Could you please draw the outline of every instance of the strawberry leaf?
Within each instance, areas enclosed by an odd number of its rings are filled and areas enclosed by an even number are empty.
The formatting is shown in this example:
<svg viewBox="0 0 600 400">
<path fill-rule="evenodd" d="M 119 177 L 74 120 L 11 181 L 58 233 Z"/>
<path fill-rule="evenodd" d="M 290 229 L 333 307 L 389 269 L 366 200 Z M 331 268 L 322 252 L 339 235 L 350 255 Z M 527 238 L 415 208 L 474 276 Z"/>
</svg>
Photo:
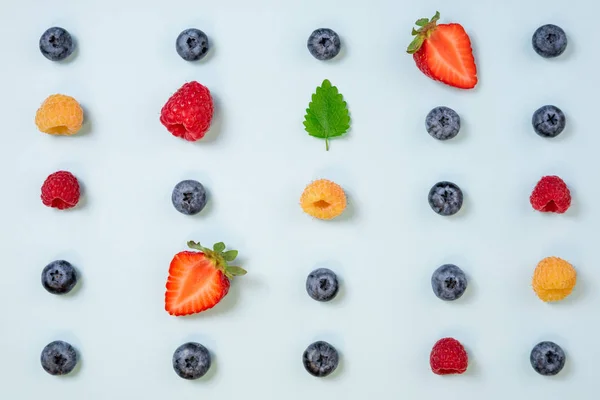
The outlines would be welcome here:
<svg viewBox="0 0 600 400">
<path fill-rule="evenodd" d="M 222 252 L 225 248 L 226 247 L 224 243 L 222 242 L 217 242 L 219 243 L 215 243 L 213 247 L 213 250 L 218 253 Z"/>
<path fill-rule="evenodd" d="M 421 47 L 426 39 L 429 38 L 434 29 L 437 27 L 437 22 L 440 18 L 440 13 L 436 11 L 436 13 L 430 20 L 426 18 L 421 18 L 414 23 L 420 28 L 418 29 L 412 28 L 411 35 L 416 37 L 412 41 L 407 48 L 407 53 L 412 54 L 416 53 Z"/>
<path fill-rule="evenodd" d="M 232 276 L 241 276 L 246 274 L 248 272 L 242 268 L 238 266 L 227 266 L 226 273 Z"/>
<path fill-rule="evenodd" d="M 415 38 L 410 44 L 407 49 L 407 53 L 412 54 L 416 53 L 421 47 L 425 39 L 425 37 L 421 35 L 419 35 L 415 37 Z"/>
<path fill-rule="evenodd" d="M 188 241 L 187 244 L 189 248 L 201 251 L 203 251 L 205 250 L 203 246 L 198 242 L 190 241 Z"/>
<path fill-rule="evenodd" d="M 320 87 L 317 87 L 316 91 L 312 96 L 311 101 L 308 106 L 303 124 L 310 136 L 325 139 L 326 150 L 329 151 L 329 139 L 333 137 L 337 137 L 346 133 L 350 127 L 350 118 L 346 102 L 343 100 L 343 96 L 339 93 L 337 87 L 333 86 L 329 80 L 325 79 Z"/>
<path fill-rule="evenodd" d="M 223 258 L 227 261 L 233 261 L 238 255 L 238 251 L 236 250 L 230 250 L 223 253 Z"/>
</svg>

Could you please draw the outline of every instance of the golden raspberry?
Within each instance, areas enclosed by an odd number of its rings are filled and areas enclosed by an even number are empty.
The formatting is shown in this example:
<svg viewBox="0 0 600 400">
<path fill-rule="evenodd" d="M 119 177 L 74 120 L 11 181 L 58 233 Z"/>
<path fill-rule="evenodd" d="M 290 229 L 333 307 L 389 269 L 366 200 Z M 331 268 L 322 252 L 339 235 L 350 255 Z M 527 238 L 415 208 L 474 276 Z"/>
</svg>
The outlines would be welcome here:
<svg viewBox="0 0 600 400">
<path fill-rule="evenodd" d="M 318 219 L 329 220 L 338 216 L 343 212 L 347 205 L 345 193 L 339 185 L 331 181 L 325 179 L 322 179 L 311 182 L 305 189 L 300 198 L 300 204 L 304 212 Z"/>
<path fill-rule="evenodd" d="M 570 295 L 576 283 L 576 271 L 570 263 L 557 257 L 547 257 L 539 262 L 534 272 L 532 283 L 533 288 L 538 297 L 545 302 L 552 302 L 561 300 Z"/>
<path fill-rule="evenodd" d="M 59 94 L 55 94 L 48 97 L 36 112 L 35 122 L 39 130 L 46 133 L 56 135 L 72 135 L 76 133 L 80 130 L 83 123 L 83 110 L 77 101 L 73 98 L 69 96 Z"/>
</svg>

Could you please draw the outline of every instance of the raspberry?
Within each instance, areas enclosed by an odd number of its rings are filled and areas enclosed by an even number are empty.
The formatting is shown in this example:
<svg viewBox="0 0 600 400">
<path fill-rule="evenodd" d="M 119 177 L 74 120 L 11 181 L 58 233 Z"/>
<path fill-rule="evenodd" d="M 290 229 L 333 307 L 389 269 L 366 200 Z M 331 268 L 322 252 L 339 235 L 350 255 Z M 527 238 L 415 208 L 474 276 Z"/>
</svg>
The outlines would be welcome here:
<svg viewBox="0 0 600 400">
<path fill-rule="evenodd" d="M 48 97 L 42 104 L 36 113 L 35 122 L 39 130 L 45 133 L 56 135 L 72 135 L 76 133 L 80 130 L 83 123 L 83 110 L 77 101 L 72 97 L 60 94 L 55 94 Z"/>
<path fill-rule="evenodd" d="M 530 202 L 533 208 L 538 211 L 545 212 L 564 213 L 570 207 L 571 201 L 571 195 L 567 186 L 563 180 L 557 176 L 544 176 L 536 185 L 530 197 Z"/>
<path fill-rule="evenodd" d="M 183 85 L 167 102 L 163 107 L 161 111 L 160 121 L 167 129 L 173 135 L 189 141 L 196 141 L 202 139 L 210 127 L 213 116 L 213 101 L 209 89 L 194 80 Z"/>
<path fill-rule="evenodd" d="M 320 179 L 309 184 L 305 189 L 300 198 L 300 204 L 304 212 L 318 219 L 329 220 L 339 216 L 347 206 L 345 193 L 339 185 L 331 181 L 324 179 Z"/>
<path fill-rule="evenodd" d="M 464 348 L 460 342 L 453 338 L 443 338 L 436 342 L 432 349 L 430 356 L 430 365 L 433 372 L 438 375 L 461 374 L 467 370 L 468 364 L 468 356 Z"/>
<path fill-rule="evenodd" d="M 577 278 L 575 270 L 571 264 L 564 260 L 557 257 L 547 257 L 540 261 L 535 269 L 532 281 L 532 285 L 533 289 L 539 298 L 545 302 L 550 302 L 559 301 L 570 295 L 576 283 Z"/>
<path fill-rule="evenodd" d="M 58 171 L 48 176 L 41 188 L 41 198 L 44 205 L 62 210 L 76 206 L 80 197 L 80 187 L 76 177 L 67 171 Z"/>
</svg>

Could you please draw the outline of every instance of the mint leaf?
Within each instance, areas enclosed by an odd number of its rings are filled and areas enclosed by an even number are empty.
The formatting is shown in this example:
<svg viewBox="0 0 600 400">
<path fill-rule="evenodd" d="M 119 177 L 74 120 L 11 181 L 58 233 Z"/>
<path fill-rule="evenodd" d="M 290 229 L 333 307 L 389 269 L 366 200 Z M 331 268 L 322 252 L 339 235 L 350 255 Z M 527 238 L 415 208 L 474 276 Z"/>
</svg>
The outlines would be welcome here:
<svg viewBox="0 0 600 400">
<path fill-rule="evenodd" d="M 236 250 L 230 250 L 228 251 L 223 253 L 223 258 L 227 261 L 233 261 L 238 255 L 238 251 Z"/>
<path fill-rule="evenodd" d="M 219 242 L 215 244 L 214 243 L 213 250 L 218 253 L 222 252 L 225 248 L 226 247 L 224 243 L 223 242 Z"/>
<path fill-rule="evenodd" d="M 331 85 L 330 81 L 325 79 L 320 87 L 317 87 L 316 91 L 312 96 L 311 101 L 308 106 L 303 124 L 310 136 L 325 139 L 327 152 L 329 149 L 329 138 L 340 136 L 346 133 L 350 127 L 350 119 L 347 107 L 347 103 L 343 100 L 343 96 L 339 93 L 337 87 Z"/>
</svg>

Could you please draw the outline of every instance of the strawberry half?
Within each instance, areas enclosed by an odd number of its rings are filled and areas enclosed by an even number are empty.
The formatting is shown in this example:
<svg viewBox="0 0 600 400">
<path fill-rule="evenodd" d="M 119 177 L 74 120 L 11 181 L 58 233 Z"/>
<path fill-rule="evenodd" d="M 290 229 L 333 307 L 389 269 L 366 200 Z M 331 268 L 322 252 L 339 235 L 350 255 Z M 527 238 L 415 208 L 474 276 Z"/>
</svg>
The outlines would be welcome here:
<svg viewBox="0 0 600 400">
<path fill-rule="evenodd" d="M 189 315 L 202 312 L 215 306 L 228 293 L 230 286 L 230 280 L 235 276 L 245 275 L 246 271 L 240 267 L 227 265 L 237 257 L 239 251 L 235 250 L 225 251 L 225 245 L 221 242 L 215 244 L 212 250 L 203 247 L 198 243 L 190 241 L 187 246 L 197 251 L 183 251 L 176 254 L 170 264 L 169 275 L 166 285 L 165 302 L 165 308 L 168 313 L 175 316 Z"/>
<path fill-rule="evenodd" d="M 427 76 L 434 80 L 439 81 L 451 86 L 463 89 L 471 89 L 475 87 L 478 81 L 477 76 L 477 69 L 472 51 L 470 38 L 463 27 L 458 23 L 442 24 L 436 24 L 441 15 L 437 12 L 431 20 L 424 18 L 417 20 L 415 24 L 420 27 L 417 31 L 413 27 L 412 34 L 415 38 L 407 49 L 408 54 L 412 54 L 418 68 Z"/>
</svg>

